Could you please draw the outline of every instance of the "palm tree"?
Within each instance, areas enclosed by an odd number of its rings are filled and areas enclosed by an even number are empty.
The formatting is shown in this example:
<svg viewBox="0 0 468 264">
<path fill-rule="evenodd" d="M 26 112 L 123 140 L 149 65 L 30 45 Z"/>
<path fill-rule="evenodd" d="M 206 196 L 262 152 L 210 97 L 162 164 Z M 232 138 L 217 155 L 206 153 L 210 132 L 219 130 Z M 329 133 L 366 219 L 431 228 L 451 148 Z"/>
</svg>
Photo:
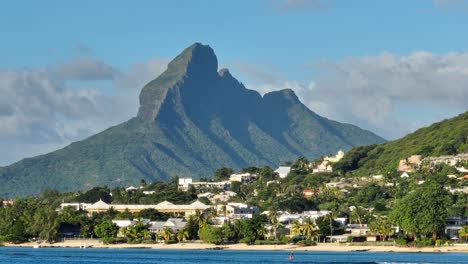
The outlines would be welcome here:
<svg viewBox="0 0 468 264">
<path fill-rule="evenodd" d="M 465 243 L 467 243 L 468 235 L 468 225 L 464 225 L 466 226 L 463 226 L 459 232 L 459 236 L 462 237 L 464 237 L 465 241 Z"/>
<path fill-rule="evenodd" d="M 214 208 L 211 208 L 210 213 L 211 218 L 214 218 L 218 216 L 218 211 L 216 207 L 212 207 Z"/>
<path fill-rule="evenodd" d="M 167 241 L 171 240 L 172 236 L 172 231 L 169 227 L 165 226 L 167 227 L 164 227 L 161 233 L 162 236 L 165 241 Z"/>
<path fill-rule="evenodd" d="M 224 204 L 222 207 L 223 216 L 226 217 L 227 215 L 227 206 Z"/>
<path fill-rule="evenodd" d="M 301 235 L 302 233 L 302 226 L 298 220 L 294 220 L 293 222 L 293 226 L 291 228 L 291 234 L 295 236 Z"/>
<path fill-rule="evenodd" d="M 308 240 L 310 240 L 315 237 L 317 236 L 317 229 L 315 224 L 310 218 L 306 218 L 302 226 L 302 231 Z"/>
<path fill-rule="evenodd" d="M 185 229 L 179 229 L 177 232 L 177 240 L 181 242 L 187 239 L 189 234 L 188 235 L 188 231 Z"/>
<path fill-rule="evenodd" d="M 370 223 L 370 229 L 371 231 L 376 233 L 380 236 L 381 240 L 385 240 L 383 239 L 393 234 L 393 229 L 391 224 L 388 220 L 383 218 L 379 218 Z"/>
<path fill-rule="evenodd" d="M 193 219 L 195 222 L 196 223 L 200 224 L 200 222 L 202 222 L 205 217 L 201 211 L 200 210 L 196 210 L 194 216 L 193 214 Z"/>
<path fill-rule="evenodd" d="M 129 227 L 127 227 L 124 232 L 125 236 L 131 240 L 135 240 L 139 238 L 139 234 L 138 229 Z"/>
<path fill-rule="evenodd" d="M 275 240 L 279 239 L 277 237 L 277 231 L 279 228 L 283 228 L 284 226 L 281 222 L 277 221 L 272 223 L 271 224 L 271 225 L 273 229 L 274 234 L 274 238 Z"/>
<path fill-rule="evenodd" d="M 144 239 L 147 239 L 152 237 L 152 235 L 150 231 L 146 229 L 142 230 L 140 232 L 140 237 Z"/>
<path fill-rule="evenodd" d="M 278 212 L 274 206 L 273 208 L 271 208 L 268 215 L 269 221 L 273 229 L 274 237 L 275 240 L 277 240 L 277 229 L 281 227 L 282 224 L 279 221 L 279 216 Z"/>
<path fill-rule="evenodd" d="M 359 225 L 360 229 L 360 233 L 361 235 L 361 230 L 363 226 L 363 224 L 367 215 L 367 211 L 363 208 L 358 206 L 355 206 L 355 208 L 351 213 L 351 218 L 355 220 Z"/>
<path fill-rule="evenodd" d="M 203 229 L 202 228 L 207 226 L 208 224 L 209 226 L 208 219 L 204 218 L 202 218 L 199 223 L 199 229 Z"/>
<path fill-rule="evenodd" d="M 262 226 L 258 228 L 256 232 L 257 232 L 258 239 L 259 238 L 264 239 L 265 237 L 268 233 L 268 231 L 264 225 L 262 225 Z"/>
</svg>

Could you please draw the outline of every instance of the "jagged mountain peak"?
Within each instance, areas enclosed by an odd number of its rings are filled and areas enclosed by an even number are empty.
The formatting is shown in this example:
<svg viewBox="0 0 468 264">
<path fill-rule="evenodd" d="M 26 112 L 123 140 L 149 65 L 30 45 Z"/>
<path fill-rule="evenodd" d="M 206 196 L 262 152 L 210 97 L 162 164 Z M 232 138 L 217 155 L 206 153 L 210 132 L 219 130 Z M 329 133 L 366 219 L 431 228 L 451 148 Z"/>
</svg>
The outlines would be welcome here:
<svg viewBox="0 0 468 264">
<path fill-rule="evenodd" d="M 168 64 L 168 70 L 174 70 L 178 71 L 183 70 L 190 74 L 197 74 L 207 72 L 212 73 L 217 71 L 218 67 L 218 63 L 217 58 L 213 49 L 208 45 L 204 45 L 200 43 L 195 43 L 183 51 L 173 60 Z"/>
<path fill-rule="evenodd" d="M 140 107 L 137 115 L 141 120 L 148 121 L 155 120 L 159 112 L 162 105 L 166 99 L 168 92 L 189 79 L 205 79 L 208 81 L 219 77 L 217 71 L 218 65 L 217 58 L 213 50 L 210 46 L 199 43 L 195 43 L 184 50 L 169 63 L 167 69 L 162 74 L 144 86 L 140 94 Z"/>
<path fill-rule="evenodd" d="M 232 77 L 231 73 L 230 72 L 227 68 L 224 68 L 220 69 L 218 73 L 220 77 Z"/>
<path fill-rule="evenodd" d="M 267 93 L 263 96 L 264 101 L 269 102 L 270 102 L 281 105 L 302 104 L 296 94 L 292 89 L 286 88 L 288 89 L 285 89 L 274 91 Z"/>
<path fill-rule="evenodd" d="M 262 97 L 257 91 L 249 90 L 226 69 L 218 70 L 217 58 L 212 48 L 207 45 L 195 43 L 183 51 L 169 63 L 167 70 L 143 87 L 140 96 L 140 106 L 137 117 L 84 140 L 70 145 L 60 150 L 44 155 L 24 160 L 0 169 L 0 181 L 5 184 L 0 185 L 0 197 L 37 194 L 46 189 L 55 188 L 62 191 L 72 191 L 105 185 L 112 187 L 133 185 L 144 179 L 149 182 L 169 179 L 175 175 L 193 177 L 208 176 L 221 167 L 230 167 L 237 169 L 252 166 L 277 166 L 284 162 L 294 160 L 301 156 L 313 158 L 356 146 L 383 142 L 383 139 L 372 133 L 347 124 L 343 124 L 318 116 L 303 105 L 292 89 L 285 89 L 268 93 Z"/>
</svg>

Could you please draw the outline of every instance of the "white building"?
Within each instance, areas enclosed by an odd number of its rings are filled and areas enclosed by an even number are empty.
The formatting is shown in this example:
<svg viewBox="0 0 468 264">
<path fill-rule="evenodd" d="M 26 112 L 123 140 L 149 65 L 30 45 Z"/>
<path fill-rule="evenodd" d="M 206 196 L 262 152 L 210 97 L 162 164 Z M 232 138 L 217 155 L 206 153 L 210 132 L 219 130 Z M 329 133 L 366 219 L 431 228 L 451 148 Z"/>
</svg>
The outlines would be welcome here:
<svg viewBox="0 0 468 264">
<path fill-rule="evenodd" d="M 218 215 L 222 216 L 227 217 L 230 219 L 241 219 L 252 218 L 253 215 L 258 214 L 259 214 L 259 208 L 254 206 L 250 206 L 246 204 L 240 203 L 229 203 L 225 205 L 223 205 L 219 204 L 214 206 L 213 208 L 217 211 Z"/>
<path fill-rule="evenodd" d="M 192 178 L 179 178 L 178 182 L 178 186 L 180 190 L 184 190 L 184 191 L 188 190 L 189 187 L 192 183 Z"/>
<path fill-rule="evenodd" d="M 340 150 L 339 150 L 335 156 L 328 156 L 324 157 L 324 161 L 332 162 L 332 163 L 340 161 L 344 156 L 345 155 L 344 151 Z"/>
<path fill-rule="evenodd" d="M 305 219 L 309 218 L 310 219 L 314 221 L 318 218 L 329 214 L 330 212 L 331 211 L 324 210 L 322 211 L 305 211 L 302 213 L 279 212 L 279 215 L 278 220 L 282 223 L 286 224 L 287 226 L 292 225 L 293 221 L 297 220 L 301 223 L 303 223 Z M 270 212 L 263 212 L 268 214 Z"/>
<path fill-rule="evenodd" d="M 232 182 L 236 182 L 247 183 L 252 181 L 256 179 L 258 176 L 257 174 L 247 173 L 236 173 L 238 174 L 233 174 L 231 175 L 229 180 Z"/>
<path fill-rule="evenodd" d="M 330 166 L 330 161 L 326 160 L 325 160 L 315 168 L 312 173 L 330 172 L 334 171 L 333 170 L 331 164 Z"/>
<path fill-rule="evenodd" d="M 285 166 L 280 166 L 279 168 L 275 170 L 275 174 L 276 173 L 278 174 L 280 178 L 286 178 L 287 176 L 291 171 L 291 167 Z"/>
<path fill-rule="evenodd" d="M 229 181 L 223 181 L 219 182 L 192 182 L 190 185 L 194 186 L 196 188 L 203 188 L 201 187 L 208 188 L 215 188 L 224 190 L 228 190 L 230 188 L 231 182 Z"/>
<path fill-rule="evenodd" d="M 213 196 L 209 198 L 211 203 L 215 204 L 219 203 L 223 203 L 228 202 L 231 198 L 236 196 L 237 194 L 234 192 L 230 191 L 227 191 L 214 195 Z"/>
<path fill-rule="evenodd" d="M 194 214 L 198 211 L 203 212 L 207 211 L 211 207 L 204 204 L 199 201 L 196 201 L 190 204 L 181 204 L 177 205 L 167 201 L 164 201 L 160 203 L 151 205 L 152 204 L 107 204 L 101 200 L 93 204 L 73 203 L 65 203 L 61 204 L 61 209 L 68 206 L 72 206 L 77 210 L 81 208 L 87 211 L 91 216 L 94 212 L 98 213 L 101 212 L 105 212 L 112 208 L 114 210 L 118 212 L 122 212 L 127 211 L 134 213 L 138 213 L 143 210 L 148 209 L 154 209 L 160 212 L 167 213 L 177 213 L 185 215 L 186 218 Z"/>
<path fill-rule="evenodd" d="M 340 188 L 352 187 L 352 184 L 343 182 L 329 182 L 331 183 L 326 183 L 325 186 L 327 187 L 334 188 L 338 188 L 342 189 Z"/>
<path fill-rule="evenodd" d="M 170 218 L 166 221 L 155 221 L 149 222 L 150 226 L 149 231 L 153 233 L 161 233 L 165 227 L 169 227 L 173 233 L 174 234 L 176 234 L 178 230 L 186 228 L 185 227 L 187 222 L 182 218 Z"/>
<path fill-rule="evenodd" d="M 191 178 L 179 178 L 178 186 L 179 190 L 186 191 L 188 190 L 189 186 L 192 186 L 196 188 L 203 188 L 201 187 L 210 188 L 216 188 L 224 190 L 228 190 L 230 187 L 231 182 L 230 181 L 212 182 L 196 182 Z"/>
<path fill-rule="evenodd" d="M 86 210 L 89 205 L 90 207 L 91 203 L 62 203 L 61 206 L 61 210 L 62 210 L 66 207 L 71 207 L 75 208 L 76 211 L 81 210 Z"/>
</svg>

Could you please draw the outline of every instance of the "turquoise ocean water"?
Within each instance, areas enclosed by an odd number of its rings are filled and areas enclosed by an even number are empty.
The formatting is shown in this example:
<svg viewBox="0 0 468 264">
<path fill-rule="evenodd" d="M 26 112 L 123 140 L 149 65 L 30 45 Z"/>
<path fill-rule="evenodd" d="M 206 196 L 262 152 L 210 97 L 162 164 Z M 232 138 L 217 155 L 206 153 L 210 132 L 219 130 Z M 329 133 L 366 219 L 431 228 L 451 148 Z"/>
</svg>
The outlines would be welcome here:
<svg viewBox="0 0 468 264">
<path fill-rule="evenodd" d="M 163 250 L 141 249 L 86 249 L 64 248 L 42 248 L 38 249 L 28 248 L 18 248 L 2 247 L 0 251 L 0 264 L 63 264 L 67 263 L 76 264 L 107 264 L 139 263 L 143 264 L 152 263 L 165 264 L 202 263 L 206 264 L 221 263 L 272 263 L 387 263 L 433 263 L 468 264 L 468 254 L 464 253 L 388 253 L 366 252 L 295 252 L 293 261 L 288 260 L 289 252 L 285 251 L 224 251 L 202 250 Z"/>
</svg>

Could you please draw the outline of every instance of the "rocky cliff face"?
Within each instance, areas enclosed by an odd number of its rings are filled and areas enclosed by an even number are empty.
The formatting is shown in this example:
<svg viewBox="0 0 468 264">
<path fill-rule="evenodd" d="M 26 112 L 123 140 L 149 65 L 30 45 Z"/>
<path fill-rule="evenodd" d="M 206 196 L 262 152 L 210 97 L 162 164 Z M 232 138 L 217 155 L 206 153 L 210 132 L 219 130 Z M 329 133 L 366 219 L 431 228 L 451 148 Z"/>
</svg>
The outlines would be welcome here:
<svg viewBox="0 0 468 264">
<path fill-rule="evenodd" d="M 210 176 L 215 169 L 225 166 L 239 168 L 250 166 L 276 166 L 285 161 L 291 161 L 301 156 L 313 158 L 356 146 L 383 142 L 384 140 L 376 135 L 352 125 L 335 122 L 315 114 L 302 104 L 292 90 L 287 89 L 269 93 L 262 97 L 258 92 L 248 89 L 231 75 L 227 69 L 218 70 L 217 57 L 209 46 L 195 43 L 170 62 L 166 71 L 143 88 L 140 95 L 140 106 L 137 117 L 87 139 L 70 145 L 65 148 L 49 154 L 21 161 L 1 170 L 0 177 L 5 184 L 0 187 L 0 196 L 35 194 L 47 188 L 55 188 L 65 191 L 84 189 L 97 185 L 113 186 L 134 184 L 141 179 L 148 181 L 166 180 L 173 176 Z"/>
</svg>

